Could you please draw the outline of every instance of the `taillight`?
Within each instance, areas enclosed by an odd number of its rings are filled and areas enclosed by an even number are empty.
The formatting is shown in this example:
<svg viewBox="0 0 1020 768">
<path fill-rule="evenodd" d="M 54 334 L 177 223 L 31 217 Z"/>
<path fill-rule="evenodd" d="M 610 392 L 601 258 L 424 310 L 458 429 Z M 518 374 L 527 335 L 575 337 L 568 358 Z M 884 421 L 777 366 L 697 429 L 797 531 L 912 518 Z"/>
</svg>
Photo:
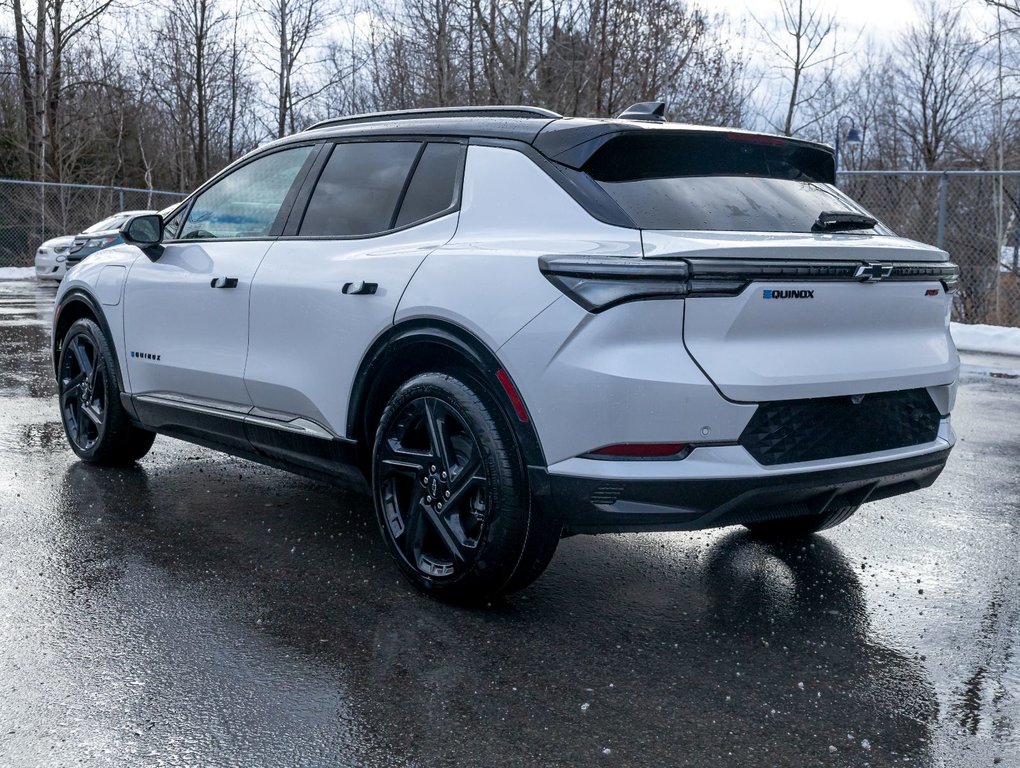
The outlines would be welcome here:
<svg viewBox="0 0 1020 768">
<path fill-rule="evenodd" d="M 639 300 L 684 298 L 689 292 L 689 267 L 685 261 L 655 262 L 637 257 L 623 258 L 549 257 L 540 258 L 540 270 L 550 282 L 587 311 L 597 313 L 622 303 Z"/>
<path fill-rule="evenodd" d="M 691 264 L 683 260 L 659 260 L 636 257 L 619 258 L 543 256 L 539 260 L 539 269 L 547 279 L 587 311 L 597 313 L 626 302 L 653 299 L 680 299 L 690 296 L 737 296 L 749 282 L 745 277 L 721 274 L 694 272 Z"/>
</svg>

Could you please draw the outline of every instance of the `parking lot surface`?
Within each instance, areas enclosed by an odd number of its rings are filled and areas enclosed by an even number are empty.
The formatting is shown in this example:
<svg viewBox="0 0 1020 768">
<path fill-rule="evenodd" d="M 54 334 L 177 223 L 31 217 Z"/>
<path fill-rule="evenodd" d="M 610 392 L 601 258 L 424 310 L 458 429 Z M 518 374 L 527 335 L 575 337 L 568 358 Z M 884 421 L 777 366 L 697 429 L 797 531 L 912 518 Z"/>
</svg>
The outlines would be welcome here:
<svg viewBox="0 0 1020 768">
<path fill-rule="evenodd" d="M 379 540 L 369 498 L 161 437 L 137 468 L 111 471 L 84 465 L 68 450 L 59 420 L 47 345 L 54 288 L 27 281 L 0 282 L 0 766 L 887 766 L 1020 766 L 1020 361 L 984 356 L 966 366 L 953 421 L 961 439 L 944 474 L 931 489 L 866 506 L 847 523 L 806 543 L 768 546 L 735 529 L 693 533 L 574 537 L 563 541 L 546 575 L 523 593 L 481 609 L 454 608 L 420 595 L 401 579 Z"/>
</svg>

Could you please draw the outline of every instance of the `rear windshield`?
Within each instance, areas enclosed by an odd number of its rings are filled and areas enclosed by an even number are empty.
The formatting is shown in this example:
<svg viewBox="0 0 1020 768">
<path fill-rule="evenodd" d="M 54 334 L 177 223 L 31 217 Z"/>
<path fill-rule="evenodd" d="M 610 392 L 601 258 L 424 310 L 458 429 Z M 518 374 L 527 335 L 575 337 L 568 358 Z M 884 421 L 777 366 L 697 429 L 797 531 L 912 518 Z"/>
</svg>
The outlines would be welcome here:
<svg viewBox="0 0 1020 768">
<path fill-rule="evenodd" d="M 610 140 L 591 157 L 582 169 L 619 204 L 640 229 L 663 229 L 780 232 L 811 232 L 821 212 L 842 212 L 868 215 L 866 211 L 833 186 L 834 164 L 831 153 L 780 138 L 732 133 L 645 133 L 625 134 Z M 853 230 L 873 234 L 875 228 Z"/>
</svg>

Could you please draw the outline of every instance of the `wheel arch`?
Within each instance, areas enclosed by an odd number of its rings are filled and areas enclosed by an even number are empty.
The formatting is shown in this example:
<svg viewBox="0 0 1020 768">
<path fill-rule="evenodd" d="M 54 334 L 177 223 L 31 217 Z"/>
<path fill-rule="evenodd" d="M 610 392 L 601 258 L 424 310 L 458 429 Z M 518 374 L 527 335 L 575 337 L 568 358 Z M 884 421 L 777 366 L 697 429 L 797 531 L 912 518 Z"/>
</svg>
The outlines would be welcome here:
<svg viewBox="0 0 1020 768">
<path fill-rule="evenodd" d="M 67 331 L 75 321 L 84 318 L 90 319 L 97 323 L 106 337 L 112 351 L 119 388 L 123 391 L 123 372 L 119 360 L 117 347 L 104 313 L 101 311 L 99 302 L 92 296 L 83 290 L 76 288 L 68 292 L 61 300 L 54 312 L 52 340 L 52 353 L 54 377 L 59 376 L 59 368 L 61 344 Z"/>
<path fill-rule="evenodd" d="M 513 429 L 525 463 L 534 466 L 545 466 L 545 458 L 532 420 L 516 386 L 493 351 L 469 331 L 449 321 L 436 319 L 414 319 L 397 324 L 376 340 L 363 358 L 356 375 L 350 397 L 347 419 L 347 435 L 357 440 L 363 469 L 369 466 L 375 427 L 390 397 L 402 383 L 417 374 L 432 370 L 456 370 L 466 372 L 497 401 L 508 423 Z M 517 406 L 513 403 L 504 383 L 496 376 L 500 371 L 519 401 Z M 527 419 L 518 417 L 518 405 Z"/>
</svg>

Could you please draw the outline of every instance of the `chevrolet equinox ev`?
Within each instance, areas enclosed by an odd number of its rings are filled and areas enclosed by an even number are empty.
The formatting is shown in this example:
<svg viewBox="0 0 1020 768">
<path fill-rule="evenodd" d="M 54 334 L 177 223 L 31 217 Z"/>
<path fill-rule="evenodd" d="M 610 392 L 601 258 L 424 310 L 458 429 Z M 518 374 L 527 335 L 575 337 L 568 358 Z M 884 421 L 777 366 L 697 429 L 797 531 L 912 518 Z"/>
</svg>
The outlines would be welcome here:
<svg viewBox="0 0 1020 768">
<path fill-rule="evenodd" d="M 942 470 L 955 439 L 950 423 L 959 362 L 948 329 L 958 270 L 943 250 L 898 237 L 835 186 L 834 154 L 826 145 L 752 132 L 666 123 L 662 103 L 635 105 L 616 119 L 569 118 L 530 107 L 453 108 L 364 115 L 327 121 L 264 146 L 234 163 L 163 215 L 137 215 L 121 228 L 125 243 L 100 252 L 70 270 L 56 297 L 52 350 L 63 424 L 73 452 L 92 464 L 127 465 L 146 455 L 157 433 L 371 492 L 384 544 L 403 573 L 426 592 L 457 600 L 481 600 L 525 587 L 547 567 L 562 536 L 582 533 L 689 530 L 740 524 L 769 537 L 800 537 L 841 523 L 865 503 L 929 486 Z"/>
</svg>

